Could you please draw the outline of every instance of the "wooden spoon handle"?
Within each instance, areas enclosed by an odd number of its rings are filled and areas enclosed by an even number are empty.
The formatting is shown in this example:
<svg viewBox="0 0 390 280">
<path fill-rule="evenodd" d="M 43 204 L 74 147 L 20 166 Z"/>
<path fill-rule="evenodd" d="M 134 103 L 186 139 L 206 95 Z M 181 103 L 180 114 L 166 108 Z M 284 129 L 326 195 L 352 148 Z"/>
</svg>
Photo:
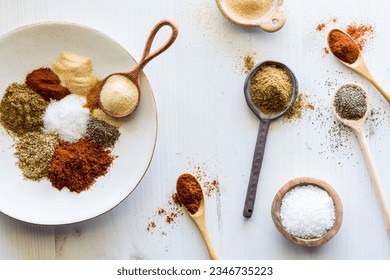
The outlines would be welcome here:
<svg viewBox="0 0 390 280">
<path fill-rule="evenodd" d="M 139 73 L 147 63 L 170 47 L 176 39 L 178 35 L 178 29 L 176 25 L 172 22 L 170 20 L 164 19 L 166 20 L 162 20 L 155 25 L 150 33 L 145 45 L 143 55 L 136 69 L 137 69 Z M 171 35 L 164 45 L 163 45 L 159 48 L 153 52 L 151 54 L 150 52 L 154 39 L 159 30 L 164 26 L 168 26 L 170 27 L 172 31 Z M 134 70 L 131 72 L 135 72 Z"/>
<path fill-rule="evenodd" d="M 201 220 L 203 221 L 195 221 L 196 225 L 197 223 L 198 228 L 201 233 L 207 247 L 210 257 L 211 260 L 218 260 L 218 257 L 209 237 L 205 221 L 205 219 Z"/>
<path fill-rule="evenodd" d="M 371 73 L 366 64 L 362 58 L 359 59 L 361 59 L 360 63 L 356 66 L 352 67 L 352 69 L 353 69 L 367 79 L 382 95 L 386 100 L 389 104 L 390 102 L 390 93 L 386 92 L 378 83 L 374 78 Z"/>
<path fill-rule="evenodd" d="M 371 180 L 375 189 L 376 195 L 383 213 L 387 227 L 388 234 L 390 235 L 390 212 L 389 208 L 384 191 L 377 172 L 366 138 L 363 131 L 359 131 L 357 134 L 358 139 L 360 143 L 361 147 L 367 166 L 369 172 L 371 177 Z"/>
<path fill-rule="evenodd" d="M 390 104 L 390 94 L 383 89 L 371 75 L 370 75 L 366 77 L 377 90 L 379 91 L 389 104 Z"/>
<path fill-rule="evenodd" d="M 269 32 L 275 32 L 279 30 L 285 25 L 286 19 L 286 14 L 285 10 L 281 7 L 283 3 L 283 0 L 278 0 L 278 1 L 275 6 L 271 13 L 259 23 L 259 27 L 263 29 L 264 31 Z"/>
</svg>

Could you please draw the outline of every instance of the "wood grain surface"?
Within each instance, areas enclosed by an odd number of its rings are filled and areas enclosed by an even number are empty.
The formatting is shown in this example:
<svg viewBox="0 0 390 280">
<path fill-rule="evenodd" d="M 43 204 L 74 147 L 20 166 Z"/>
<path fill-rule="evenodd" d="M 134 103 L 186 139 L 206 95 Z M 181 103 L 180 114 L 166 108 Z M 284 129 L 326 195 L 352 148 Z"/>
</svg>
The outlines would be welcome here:
<svg viewBox="0 0 390 280">
<path fill-rule="evenodd" d="M 351 22 L 372 24 L 375 33 L 367 39 L 363 54 L 372 74 L 384 89 L 390 90 L 389 16 L 390 2 L 377 0 L 284 1 L 283 7 L 287 16 L 285 27 L 274 33 L 267 33 L 258 28 L 248 28 L 237 26 L 225 19 L 213 0 L 117 0 L 113 1 L 91 0 L 0 0 L 0 35 L 24 25 L 44 21 L 63 21 L 84 24 L 104 32 L 122 45 L 139 61 L 150 29 L 161 19 L 168 18 L 175 22 L 179 29 L 179 37 L 167 52 L 144 69 L 155 95 L 158 112 L 159 126 L 156 149 L 152 163 L 142 182 L 128 198 L 111 211 L 92 220 L 66 226 L 48 227 L 26 224 L 0 214 L 0 259 L 209 259 L 207 249 L 198 230 L 190 217 L 170 204 L 177 177 L 184 172 L 198 173 L 202 185 L 210 188 L 213 181 L 220 188 L 205 195 L 208 232 L 220 259 L 390 259 L 390 239 L 384 227 L 384 222 L 357 139 L 351 131 L 339 125 L 331 110 L 331 96 L 338 85 L 354 81 L 367 89 L 373 109 L 366 122 L 365 133 L 388 199 L 390 199 L 390 174 L 388 170 L 390 155 L 390 108 L 380 93 L 365 79 L 339 62 L 325 51 L 327 33 L 333 28 L 345 29 Z M 257 63 L 267 60 L 280 61 L 292 69 L 297 77 L 301 91 L 314 106 L 314 110 L 306 110 L 301 118 L 290 121 L 278 120 L 270 125 L 254 212 L 251 219 L 245 219 L 242 214 L 259 121 L 246 104 L 243 92 L 245 76 L 243 69 L 245 55 L 251 55 Z M 328 182 L 339 193 L 344 209 L 343 224 L 336 236 L 318 248 L 306 248 L 298 246 L 285 239 L 274 226 L 270 213 L 273 199 L 280 188 L 291 179 L 304 176 L 314 177 Z M 165 214 L 159 214 L 160 209 L 176 214 L 174 221 L 168 224 Z M 155 46 L 163 45 L 167 33 L 156 37 Z M 326 25 L 320 32 L 317 28 L 319 24 Z M 8 85 L 0 85 L 1 92 Z"/>
</svg>

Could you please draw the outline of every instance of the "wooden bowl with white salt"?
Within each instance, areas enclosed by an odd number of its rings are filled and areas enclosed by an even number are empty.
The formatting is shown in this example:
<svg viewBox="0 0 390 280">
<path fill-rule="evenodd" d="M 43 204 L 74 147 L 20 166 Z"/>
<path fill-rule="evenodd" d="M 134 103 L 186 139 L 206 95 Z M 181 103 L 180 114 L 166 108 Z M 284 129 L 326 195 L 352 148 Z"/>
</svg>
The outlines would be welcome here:
<svg viewBox="0 0 390 280">
<path fill-rule="evenodd" d="M 317 247 L 329 241 L 339 230 L 341 226 L 343 218 L 343 209 L 341 200 L 336 191 L 327 183 L 319 179 L 308 177 L 300 177 L 287 182 L 278 192 L 273 200 L 271 212 L 273 221 L 277 229 L 285 238 L 298 245 L 308 247 Z"/>
</svg>

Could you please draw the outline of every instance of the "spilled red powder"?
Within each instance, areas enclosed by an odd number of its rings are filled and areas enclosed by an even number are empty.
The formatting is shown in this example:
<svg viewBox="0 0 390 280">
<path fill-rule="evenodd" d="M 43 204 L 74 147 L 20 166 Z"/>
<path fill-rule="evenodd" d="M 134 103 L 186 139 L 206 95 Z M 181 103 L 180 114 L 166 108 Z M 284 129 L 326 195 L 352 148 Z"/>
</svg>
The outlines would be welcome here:
<svg viewBox="0 0 390 280">
<path fill-rule="evenodd" d="M 153 221 L 149 222 L 149 223 L 147 227 L 148 232 L 149 231 L 154 228 L 156 227 L 156 223 Z"/>
<path fill-rule="evenodd" d="M 326 21 L 321 22 L 316 26 L 316 30 L 318 31 L 322 31 L 326 28 L 328 24 L 332 23 L 336 23 L 337 21 L 337 17 L 336 19 L 335 17 L 331 19 Z"/>
<path fill-rule="evenodd" d="M 318 31 L 322 31 L 326 26 L 326 24 L 325 23 L 321 23 L 317 25 L 316 30 Z"/>
<path fill-rule="evenodd" d="M 348 25 L 346 29 L 346 31 L 354 40 L 358 46 L 361 51 L 364 47 L 368 39 L 372 36 L 374 32 L 374 29 L 371 25 L 367 24 L 365 25 L 361 24 L 359 25 L 355 23 L 351 23 L 353 24 Z"/>
<path fill-rule="evenodd" d="M 329 49 L 326 47 L 323 48 L 323 49 L 325 53 L 325 54 L 329 54 Z"/>
</svg>

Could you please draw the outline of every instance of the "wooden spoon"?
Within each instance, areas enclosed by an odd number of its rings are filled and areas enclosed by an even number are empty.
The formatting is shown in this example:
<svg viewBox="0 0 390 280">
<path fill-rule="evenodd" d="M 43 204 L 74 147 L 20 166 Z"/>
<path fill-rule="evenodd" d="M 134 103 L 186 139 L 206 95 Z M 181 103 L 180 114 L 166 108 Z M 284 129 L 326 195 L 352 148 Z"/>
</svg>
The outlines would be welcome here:
<svg viewBox="0 0 390 280">
<path fill-rule="evenodd" d="M 184 207 L 189 216 L 190 216 L 197 226 L 202 235 L 203 238 L 207 247 L 210 257 L 213 260 L 217 260 L 218 258 L 216 253 L 211 243 L 211 241 L 209 237 L 207 227 L 206 225 L 205 206 L 203 191 L 202 192 L 202 196 L 199 207 L 196 212 L 197 213 L 192 214 L 187 208 L 185 204 L 183 204 Z M 189 174 L 183 174 L 178 178 L 177 183 L 177 187 L 178 185 L 179 180 L 180 180 L 185 176 L 191 178 L 192 181 L 198 186 L 200 190 L 202 190 L 200 185 L 196 178 L 193 175 Z M 183 201 L 185 200 L 181 197 L 181 193 L 178 189 L 178 186 L 177 188 L 177 192 L 180 200 Z"/>
<path fill-rule="evenodd" d="M 271 7 L 269 11 L 264 15 L 259 18 L 253 19 L 246 19 L 242 17 L 233 11 L 228 8 L 226 4 L 226 0 L 216 0 L 217 5 L 220 11 L 226 19 L 240 26 L 253 27 L 259 27 L 267 32 L 275 32 L 281 29 L 285 25 L 286 19 L 286 14 L 284 9 L 282 8 L 283 0 L 277 0 L 275 6 Z"/>
<path fill-rule="evenodd" d="M 338 120 L 346 126 L 350 127 L 356 135 L 360 144 L 366 163 L 371 179 L 373 185 L 376 193 L 377 198 L 379 201 L 380 207 L 385 219 L 386 226 L 387 226 L 388 233 L 390 236 L 390 209 L 387 200 L 376 168 L 374 162 L 364 131 L 364 124 L 367 118 L 369 111 L 369 104 L 368 95 L 366 92 L 366 99 L 367 109 L 363 117 L 357 120 L 343 119 L 337 112 L 334 105 L 335 94 L 332 100 L 332 109 L 334 114 Z M 352 84 L 358 87 L 365 91 L 363 88 L 356 84 Z M 339 88 L 335 91 L 336 93 Z"/>
<path fill-rule="evenodd" d="M 390 93 L 389 93 L 382 88 L 374 78 L 370 72 L 359 48 L 356 43 L 350 35 L 343 31 L 339 29 L 332 29 L 328 34 L 328 39 L 327 37 L 328 45 L 329 48 L 332 52 L 332 48 L 329 45 L 329 38 L 331 33 L 337 31 L 342 33 L 349 37 L 353 43 L 355 43 L 357 49 L 359 49 L 359 55 L 357 59 L 354 63 L 350 64 L 343 61 L 336 57 L 339 61 L 348 67 L 352 69 L 367 79 L 382 95 L 387 101 L 389 104 L 390 102 Z"/>
<path fill-rule="evenodd" d="M 149 35 L 145 45 L 142 57 L 138 64 L 134 69 L 127 73 L 115 73 L 111 74 L 105 78 L 102 82 L 100 87 L 99 100 L 99 107 L 108 115 L 112 117 L 119 118 L 123 118 L 128 116 L 134 112 L 137 108 L 139 104 L 141 95 L 140 86 L 140 73 L 147 63 L 170 47 L 176 39 L 178 35 L 178 29 L 174 23 L 168 20 L 162 20 L 155 25 Z M 108 79 L 115 75 L 120 75 L 130 80 L 130 82 L 134 84 L 138 90 L 138 98 L 136 104 L 132 107 L 124 114 L 117 114 L 105 109 L 101 101 L 100 94 L 105 83 Z M 150 53 L 153 42 L 156 35 L 160 29 L 166 25 L 170 27 L 172 32 L 170 38 L 161 47 L 154 51 L 155 52 Z"/>
</svg>

